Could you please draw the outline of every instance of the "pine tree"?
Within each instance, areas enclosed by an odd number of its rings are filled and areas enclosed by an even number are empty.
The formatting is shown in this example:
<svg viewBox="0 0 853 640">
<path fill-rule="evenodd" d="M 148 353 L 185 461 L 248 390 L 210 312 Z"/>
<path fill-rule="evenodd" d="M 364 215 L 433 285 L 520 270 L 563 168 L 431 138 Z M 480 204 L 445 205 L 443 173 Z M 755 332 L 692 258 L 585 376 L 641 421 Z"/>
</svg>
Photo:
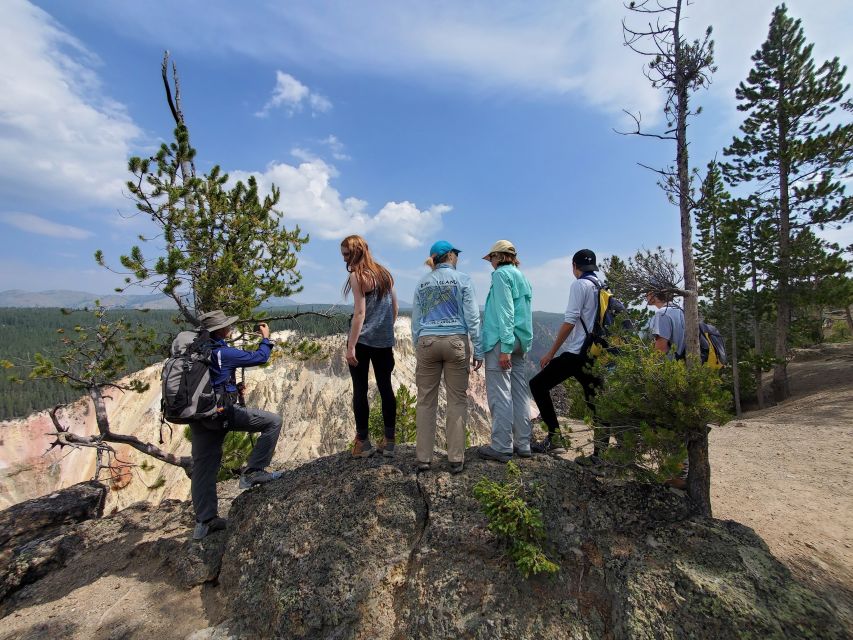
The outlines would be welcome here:
<svg viewBox="0 0 853 640">
<path fill-rule="evenodd" d="M 801 228 L 848 222 L 851 218 L 851 201 L 838 177 L 846 172 L 850 164 L 853 141 L 853 123 L 830 125 L 831 117 L 849 86 L 842 84 L 846 70 L 836 57 L 816 68 L 812 55 L 813 44 L 807 44 L 800 21 L 789 17 L 784 4 L 774 10 L 767 39 L 752 57 L 754 68 L 736 90 L 738 109 L 748 114 L 741 126 L 742 137 L 735 137 L 724 153 L 733 159 L 724 168 L 731 184 L 747 183 L 776 228 L 775 259 L 769 271 L 776 284 L 776 326 L 773 389 L 776 400 L 790 396 L 786 366 L 792 310 L 792 242 Z"/>
<path fill-rule="evenodd" d="M 714 321 L 722 325 L 724 320 L 728 322 L 731 341 L 731 357 L 735 410 L 737 415 L 741 414 L 736 299 L 745 281 L 740 239 L 741 221 L 730 195 L 725 188 L 721 171 L 716 161 L 708 163 L 708 170 L 700 190 L 700 198 L 694 213 L 696 219 L 697 239 L 695 243 L 697 274 L 701 283 L 700 293 L 712 296 Z"/>
<path fill-rule="evenodd" d="M 196 154 L 181 110 L 176 70 L 174 101 L 166 75 L 168 53 L 163 62 L 163 75 L 168 103 L 176 123 L 174 143 L 162 145 L 154 158 L 131 157 L 128 170 L 134 175 L 127 186 L 140 212 L 149 217 L 158 228 L 157 240 L 165 240 L 165 251 L 153 260 L 146 260 L 139 246 L 133 246 L 128 254 L 121 257 L 121 265 L 131 273 L 125 278 L 125 286 L 145 286 L 157 289 L 174 298 L 186 321 L 197 325 L 196 315 L 217 308 L 246 319 L 264 301 L 273 296 L 289 296 L 301 291 L 301 275 L 297 269 L 297 254 L 309 237 L 302 236 L 299 227 L 289 232 L 282 224 L 282 214 L 277 208 L 281 192 L 273 185 L 271 194 L 261 199 L 255 177 L 227 188 L 228 178 L 217 165 L 201 178 L 197 177 L 192 163 Z M 104 266 L 104 255 L 100 251 L 95 255 L 98 262 Z"/>
</svg>

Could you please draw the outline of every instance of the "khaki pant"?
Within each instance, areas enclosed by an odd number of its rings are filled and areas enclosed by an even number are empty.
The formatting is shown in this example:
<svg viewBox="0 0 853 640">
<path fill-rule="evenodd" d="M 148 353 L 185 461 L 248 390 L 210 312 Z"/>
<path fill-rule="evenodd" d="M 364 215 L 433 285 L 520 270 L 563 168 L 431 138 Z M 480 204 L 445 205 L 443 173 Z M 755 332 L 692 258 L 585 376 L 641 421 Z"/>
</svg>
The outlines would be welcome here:
<svg viewBox="0 0 853 640">
<path fill-rule="evenodd" d="M 447 459 L 452 463 L 464 461 L 467 415 L 467 394 L 469 371 L 469 343 L 466 335 L 449 335 L 445 336 L 421 336 L 418 340 L 416 351 L 417 360 L 416 375 L 418 394 L 416 422 L 417 426 L 416 455 L 419 462 L 432 462 L 436 425 L 436 414 L 440 381 L 443 372 L 447 399 L 446 422 Z"/>
</svg>

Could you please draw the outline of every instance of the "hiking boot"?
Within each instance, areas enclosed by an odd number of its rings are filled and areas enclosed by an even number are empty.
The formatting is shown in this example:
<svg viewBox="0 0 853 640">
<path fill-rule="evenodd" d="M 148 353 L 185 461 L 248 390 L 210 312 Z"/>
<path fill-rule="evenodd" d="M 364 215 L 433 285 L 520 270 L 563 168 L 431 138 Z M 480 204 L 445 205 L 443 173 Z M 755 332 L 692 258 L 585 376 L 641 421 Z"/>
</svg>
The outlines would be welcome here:
<svg viewBox="0 0 853 640">
<path fill-rule="evenodd" d="M 461 473 L 464 469 L 464 462 L 455 462 L 450 464 L 450 474 L 457 474 Z"/>
<path fill-rule="evenodd" d="M 557 454 L 565 453 L 566 451 L 565 441 L 560 433 L 550 433 L 541 441 L 531 441 L 531 451 L 534 453 Z"/>
<path fill-rule="evenodd" d="M 420 462 L 419 460 L 417 467 L 418 471 L 426 471 L 430 470 L 431 466 L 431 462 Z"/>
<path fill-rule="evenodd" d="M 664 481 L 664 484 L 677 489 L 683 490 L 687 490 L 687 485 L 688 465 L 686 460 L 681 466 L 680 472 L 676 476 Z"/>
<path fill-rule="evenodd" d="M 478 447 L 478 453 L 479 457 L 504 463 L 508 462 L 512 458 L 511 454 L 503 453 L 493 449 L 490 445 L 486 445 Z"/>
<path fill-rule="evenodd" d="M 529 449 L 524 450 L 514 446 L 513 450 L 513 454 L 521 458 L 528 458 L 532 457 L 532 451 Z"/>
<path fill-rule="evenodd" d="M 227 521 L 223 518 L 217 516 L 205 522 L 197 522 L 192 535 L 192 539 L 197 541 L 203 539 L 210 533 L 216 531 L 224 530 L 227 525 Z"/>
<path fill-rule="evenodd" d="M 383 438 L 379 444 L 377 448 L 380 453 L 385 457 L 389 458 L 393 458 L 395 454 L 395 441 L 392 439 Z"/>
<path fill-rule="evenodd" d="M 261 469 L 262 470 L 248 470 L 241 475 L 239 483 L 239 488 L 244 490 L 249 488 L 276 480 L 282 477 L 283 473 L 279 471 L 273 472 L 266 471 Z"/>
<path fill-rule="evenodd" d="M 575 458 L 576 463 L 582 466 L 597 466 L 603 464 L 603 460 L 596 454 L 594 453 L 588 456 L 582 455 Z"/>
<path fill-rule="evenodd" d="M 359 458 L 367 458 L 373 455 L 376 451 L 369 439 L 363 440 L 356 438 L 352 450 L 352 456 Z"/>
</svg>

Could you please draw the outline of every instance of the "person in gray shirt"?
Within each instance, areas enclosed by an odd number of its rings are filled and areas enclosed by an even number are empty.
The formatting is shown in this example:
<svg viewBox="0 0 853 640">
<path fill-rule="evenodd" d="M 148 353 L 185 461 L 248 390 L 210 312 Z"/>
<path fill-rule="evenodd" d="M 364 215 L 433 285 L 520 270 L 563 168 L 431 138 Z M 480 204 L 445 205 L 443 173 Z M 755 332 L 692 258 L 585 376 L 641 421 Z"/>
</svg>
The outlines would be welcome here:
<svg viewBox="0 0 853 640">
<path fill-rule="evenodd" d="M 647 293 L 647 303 L 656 308 L 655 312 L 649 323 L 647 330 L 649 335 L 654 339 L 654 346 L 657 350 L 667 354 L 670 359 L 683 358 L 686 348 L 685 339 L 685 322 L 683 310 L 673 302 L 673 296 L 665 292 L 652 290 Z"/>
</svg>

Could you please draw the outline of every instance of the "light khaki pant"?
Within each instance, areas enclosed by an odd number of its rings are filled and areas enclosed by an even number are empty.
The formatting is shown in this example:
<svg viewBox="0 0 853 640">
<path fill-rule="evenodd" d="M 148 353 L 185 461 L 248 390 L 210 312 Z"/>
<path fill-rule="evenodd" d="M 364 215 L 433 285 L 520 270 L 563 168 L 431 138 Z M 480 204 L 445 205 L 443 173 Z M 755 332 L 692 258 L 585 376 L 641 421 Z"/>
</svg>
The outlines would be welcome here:
<svg viewBox="0 0 853 640">
<path fill-rule="evenodd" d="M 436 420 L 439 386 L 443 372 L 447 399 L 446 422 L 447 459 L 452 463 L 464 461 L 465 433 L 468 412 L 467 395 L 470 353 L 467 335 L 449 335 L 445 336 L 421 336 L 418 340 L 416 351 L 417 362 L 416 375 L 418 394 L 416 421 L 417 426 L 416 455 L 419 462 L 432 462 L 435 440 Z"/>
</svg>

